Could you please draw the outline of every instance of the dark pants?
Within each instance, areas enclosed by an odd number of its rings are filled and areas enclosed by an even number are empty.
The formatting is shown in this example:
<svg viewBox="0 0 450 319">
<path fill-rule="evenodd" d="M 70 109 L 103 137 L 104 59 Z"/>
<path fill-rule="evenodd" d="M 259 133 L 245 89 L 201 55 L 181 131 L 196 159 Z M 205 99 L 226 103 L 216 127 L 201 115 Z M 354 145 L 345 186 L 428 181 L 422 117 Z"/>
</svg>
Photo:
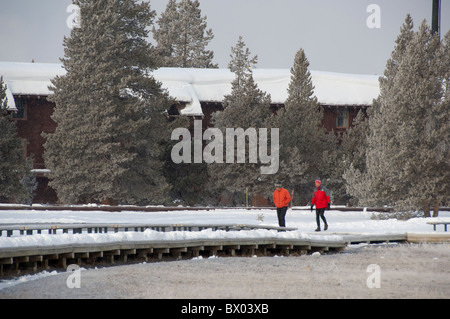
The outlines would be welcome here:
<svg viewBox="0 0 450 319">
<path fill-rule="evenodd" d="M 277 208 L 277 210 L 278 222 L 280 227 L 286 227 L 285 224 L 285 218 L 288 207 L 286 206 L 287 207 Z"/>
<path fill-rule="evenodd" d="M 325 208 L 316 209 L 316 222 L 319 229 L 320 227 L 320 218 L 322 219 L 325 225 L 327 225 L 327 223 L 326 219 L 324 215 L 325 211 Z"/>
</svg>

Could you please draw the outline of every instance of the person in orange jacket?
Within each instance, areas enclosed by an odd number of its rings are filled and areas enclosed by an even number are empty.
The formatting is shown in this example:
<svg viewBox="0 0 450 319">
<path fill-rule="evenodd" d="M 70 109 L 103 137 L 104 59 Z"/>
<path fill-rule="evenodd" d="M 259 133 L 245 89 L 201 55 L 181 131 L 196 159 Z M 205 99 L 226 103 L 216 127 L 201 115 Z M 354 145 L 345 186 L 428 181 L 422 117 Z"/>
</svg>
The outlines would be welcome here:
<svg viewBox="0 0 450 319">
<path fill-rule="evenodd" d="M 291 197 L 288 191 L 282 187 L 281 183 L 276 183 L 275 186 L 276 188 L 273 194 L 273 201 L 277 209 L 277 213 L 278 221 L 280 227 L 286 227 L 285 224 L 285 218 L 288 207 L 291 200 Z"/>
<path fill-rule="evenodd" d="M 313 209 L 314 204 L 316 207 L 316 217 L 317 229 L 314 231 L 319 231 L 321 230 L 320 225 L 320 218 L 323 220 L 324 224 L 324 228 L 325 232 L 328 228 L 328 226 L 327 221 L 324 215 L 325 211 L 325 209 L 330 209 L 330 202 L 331 204 L 330 198 L 327 193 L 323 190 L 321 188 L 321 181 L 319 177 L 315 181 L 315 185 L 317 189 L 318 190 L 314 192 L 314 195 L 311 202 L 311 212 Z"/>
</svg>

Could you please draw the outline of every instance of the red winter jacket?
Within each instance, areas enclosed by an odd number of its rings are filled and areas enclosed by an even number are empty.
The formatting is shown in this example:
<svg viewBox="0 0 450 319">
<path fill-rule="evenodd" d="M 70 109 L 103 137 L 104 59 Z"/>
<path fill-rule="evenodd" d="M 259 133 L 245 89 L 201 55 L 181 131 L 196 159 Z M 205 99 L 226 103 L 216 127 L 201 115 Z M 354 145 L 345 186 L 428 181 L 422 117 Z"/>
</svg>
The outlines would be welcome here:
<svg viewBox="0 0 450 319">
<path fill-rule="evenodd" d="M 320 187 L 314 193 L 314 195 L 311 202 L 311 206 L 315 204 L 317 209 L 323 208 L 327 208 L 329 202 L 330 203 L 331 203 L 330 198 L 325 192 L 326 191 L 321 190 Z"/>
</svg>

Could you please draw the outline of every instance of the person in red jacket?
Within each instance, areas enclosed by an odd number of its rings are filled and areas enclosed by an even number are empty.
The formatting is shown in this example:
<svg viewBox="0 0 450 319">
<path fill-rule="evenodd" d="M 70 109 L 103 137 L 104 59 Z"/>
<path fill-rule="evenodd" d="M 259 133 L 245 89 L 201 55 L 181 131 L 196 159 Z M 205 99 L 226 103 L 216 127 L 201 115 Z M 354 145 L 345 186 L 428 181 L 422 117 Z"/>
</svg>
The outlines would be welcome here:
<svg viewBox="0 0 450 319">
<path fill-rule="evenodd" d="M 289 204 L 291 200 L 291 197 L 288 191 L 282 187 L 281 183 L 276 183 L 275 186 L 276 188 L 273 194 L 273 201 L 275 205 L 277 208 L 277 215 L 280 228 L 281 227 L 286 227 L 285 224 L 285 217 Z"/>
<path fill-rule="evenodd" d="M 317 229 L 314 231 L 319 231 L 321 230 L 320 225 L 320 217 L 323 221 L 324 223 L 324 228 L 325 232 L 328 228 L 328 226 L 327 221 L 324 215 L 325 211 L 325 209 L 330 209 L 330 198 L 325 191 L 321 189 L 321 181 L 319 178 L 315 180 L 315 185 L 317 189 L 314 193 L 314 195 L 311 202 L 311 212 L 315 204 L 316 208 L 316 217 Z"/>
</svg>

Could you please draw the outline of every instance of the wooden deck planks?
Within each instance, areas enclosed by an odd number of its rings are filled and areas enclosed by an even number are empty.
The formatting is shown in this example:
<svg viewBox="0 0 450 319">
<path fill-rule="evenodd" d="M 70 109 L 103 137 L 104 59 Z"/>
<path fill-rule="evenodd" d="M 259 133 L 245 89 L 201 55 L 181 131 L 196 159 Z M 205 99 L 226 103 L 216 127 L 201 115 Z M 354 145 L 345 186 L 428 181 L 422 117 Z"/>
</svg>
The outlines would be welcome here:
<svg viewBox="0 0 450 319">
<path fill-rule="evenodd" d="M 331 251 L 340 251 L 350 244 L 362 243 L 419 242 L 450 242 L 450 234 L 443 233 L 435 234 L 412 234 L 408 233 L 400 234 L 354 234 L 324 233 L 322 240 L 321 235 L 317 235 L 310 239 L 298 238 L 269 237 L 257 238 L 211 238 L 199 239 L 126 242 L 118 242 L 79 244 L 72 244 L 49 246 L 39 246 L 0 248 L 0 272 L 2 276 L 7 273 L 19 274 L 23 271 L 36 271 L 52 267 L 64 269 L 71 263 L 81 264 L 86 263 L 94 264 L 98 262 L 114 264 L 118 262 L 125 263 L 131 260 L 143 261 L 156 260 L 173 260 L 203 256 L 251 256 L 255 255 L 262 256 L 285 255 L 302 255 L 318 251 L 322 252 Z M 331 240 L 326 235 L 340 235 L 341 239 Z"/>
</svg>

